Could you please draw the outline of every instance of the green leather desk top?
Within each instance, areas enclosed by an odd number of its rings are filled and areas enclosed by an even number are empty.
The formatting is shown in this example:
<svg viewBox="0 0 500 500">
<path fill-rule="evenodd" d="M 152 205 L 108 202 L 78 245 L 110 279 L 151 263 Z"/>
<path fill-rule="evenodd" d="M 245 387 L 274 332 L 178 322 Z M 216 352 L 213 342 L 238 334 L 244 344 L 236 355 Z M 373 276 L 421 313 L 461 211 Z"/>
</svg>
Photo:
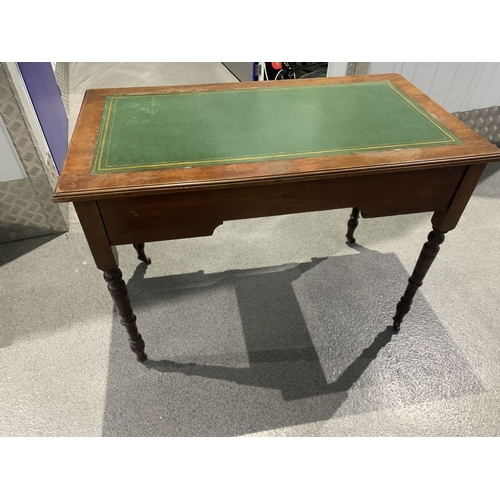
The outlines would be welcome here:
<svg viewBox="0 0 500 500">
<path fill-rule="evenodd" d="M 346 154 L 362 152 L 460 144 L 460 140 L 389 81 L 373 81 L 359 83 L 313 86 L 273 87 L 154 95 L 108 96 L 105 103 L 97 145 L 92 166 L 92 174 L 122 172 L 228 164 Z"/>
</svg>

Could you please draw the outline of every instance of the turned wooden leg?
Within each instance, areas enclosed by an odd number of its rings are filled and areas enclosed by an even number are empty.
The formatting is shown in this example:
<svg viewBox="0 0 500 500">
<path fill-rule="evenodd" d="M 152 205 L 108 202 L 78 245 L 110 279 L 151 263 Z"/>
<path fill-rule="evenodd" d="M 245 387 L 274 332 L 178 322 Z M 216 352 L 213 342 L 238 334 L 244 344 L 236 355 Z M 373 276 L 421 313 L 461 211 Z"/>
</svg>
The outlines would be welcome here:
<svg viewBox="0 0 500 500">
<path fill-rule="evenodd" d="M 144 351 L 145 345 L 144 341 L 138 331 L 136 323 L 136 317 L 132 309 L 126 285 L 122 278 L 122 271 L 117 267 L 104 272 L 104 278 L 108 285 L 108 289 L 119 313 L 121 317 L 121 324 L 125 326 L 129 336 L 129 343 L 132 351 L 136 354 L 138 361 L 143 362 L 148 359 Z"/>
<path fill-rule="evenodd" d="M 148 265 L 151 264 L 151 259 L 146 256 L 144 251 L 145 245 L 144 243 L 136 243 L 138 244 L 133 244 L 133 245 L 137 252 L 138 258 L 140 260 Z"/>
<path fill-rule="evenodd" d="M 409 283 L 403 296 L 397 305 L 397 310 L 396 314 L 393 318 L 393 328 L 395 332 L 399 332 L 403 318 L 409 311 L 411 307 L 413 299 L 419 287 L 423 284 L 423 280 L 427 273 L 431 265 L 439 251 L 440 245 L 445 240 L 445 233 L 434 228 L 428 235 L 428 240 L 424 245 L 421 252 L 412 275 L 409 279 Z"/>
<path fill-rule="evenodd" d="M 354 207 L 350 216 L 350 218 L 347 224 L 348 226 L 348 230 L 346 236 L 348 242 L 351 243 L 355 243 L 356 240 L 353 236 L 354 231 L 358 225 L 358 222 L 360 211 L 358 208 Z"/>
</svg>

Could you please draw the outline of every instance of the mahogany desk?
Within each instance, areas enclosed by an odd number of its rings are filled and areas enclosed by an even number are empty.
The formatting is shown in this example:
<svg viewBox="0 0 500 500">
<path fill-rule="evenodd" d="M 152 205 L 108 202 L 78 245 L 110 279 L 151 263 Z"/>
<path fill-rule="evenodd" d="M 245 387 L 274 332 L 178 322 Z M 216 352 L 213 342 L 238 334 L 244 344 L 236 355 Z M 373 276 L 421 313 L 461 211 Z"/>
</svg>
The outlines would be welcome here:
<svg viewBox="0 0 500 500">
<path fill-rule="evenodd" d="M 432 226 L 406 290 L 396 309 L 393 330 L 397 331 L 446 234 L 456 226 L 487 162 L 500 161 L 500 151 L 455 118 L 397 74 L 350 77 L 185 86 L 87 90 L 54 198 L 54 202 L 73 202 L 98 269 L 102 270 L 111 295 L 129 335 L 130 346 L 140 361 L 145 361 L 144 342 L 137 328 L 136 321 L 119 266 L 115 245 L 134 244 L 140 260 L 151 263 L 144 253 L 144 242 L 211 235 L 217 226 L 228 220 L 353 207 L 346 237 L 352 242 L 359 215 L 374 217 L 433 211 Z"/>
</svg>

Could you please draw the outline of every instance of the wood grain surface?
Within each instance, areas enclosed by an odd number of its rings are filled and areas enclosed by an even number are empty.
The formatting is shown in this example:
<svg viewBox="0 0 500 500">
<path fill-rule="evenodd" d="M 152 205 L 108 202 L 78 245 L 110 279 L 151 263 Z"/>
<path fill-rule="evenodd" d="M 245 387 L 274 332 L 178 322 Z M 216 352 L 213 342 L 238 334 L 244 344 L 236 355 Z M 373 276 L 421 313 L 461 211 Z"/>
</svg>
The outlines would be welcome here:
<svg viewBox="0 0 500 500">
<path fill-rule="evenodd" d="M 149 87 L 87 90 L 61 176 L 55 192 L 54 202 L 63 202 L 178 191 L 228 188 L 244 185 L 261 185 L 277 182 L 359 175 L 364 175 L 375 172 L 392 172 L 397 170 L 434 168 L 440 166 L 470 165 L 500 160 L 500 151 L 442 108 L 402 77 L 396 74 L 351 76 L 350 77 L 258 82 L 248 82 L 189 86 Z M 106 96 L 194 92 L 302 85 L 315 86 L 373 81 L 388 80 L 462 140 L 463 144 L 373 152 L 347 154 L 339 156 L 329 156 L 220 165 L 205 167 L 91 175 L 91 169 Z"/>
</svg>

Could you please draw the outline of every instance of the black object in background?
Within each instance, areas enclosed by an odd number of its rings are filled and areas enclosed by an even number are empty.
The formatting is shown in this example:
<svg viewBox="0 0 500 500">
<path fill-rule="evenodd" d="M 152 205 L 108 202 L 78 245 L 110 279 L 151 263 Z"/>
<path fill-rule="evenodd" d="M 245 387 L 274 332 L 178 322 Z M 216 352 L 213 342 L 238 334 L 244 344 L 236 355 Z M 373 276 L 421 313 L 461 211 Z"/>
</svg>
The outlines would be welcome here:
<svg viewBox="0 0 500 500">
<path fill-rule="evenodd" d="M 267 80 L 284 79 L 313 78 L 320 77 L 326 77 L 328 62 L 281 62 L 281 69 L 275 69 L 272 62 L 266 62 Z"/>
<path fill-rule="evenodd" d="M 265 62 L 265 70 L 264 79 L 268 80 L 283 79 L 311 78 L 326 77 L 328 62 L 289 62 L 273 63 L 281 65 L 281 69 L 275 69 L 272 62 Z M 258 79 L 256 67 L 258 63 L 250 62 L 223 62 L 222 64 L 240 81 L 250 81 Z"/>
</svg>

